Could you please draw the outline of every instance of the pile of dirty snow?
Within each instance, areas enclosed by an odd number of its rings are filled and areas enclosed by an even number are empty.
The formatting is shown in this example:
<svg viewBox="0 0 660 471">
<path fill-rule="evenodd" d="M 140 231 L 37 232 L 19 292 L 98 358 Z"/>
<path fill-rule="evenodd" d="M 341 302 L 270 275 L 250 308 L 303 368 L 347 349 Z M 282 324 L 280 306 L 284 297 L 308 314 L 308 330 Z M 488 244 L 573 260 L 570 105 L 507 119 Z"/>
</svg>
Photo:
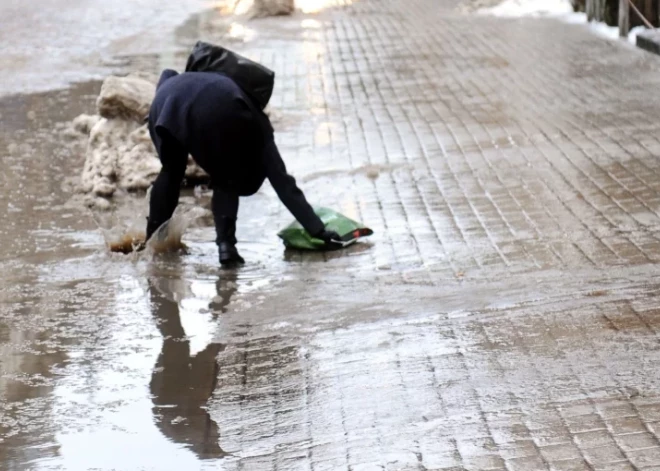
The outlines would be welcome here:
<svg viewBox="0 0 660 471">
<path fill-rule="evenodd" d="M 81 115 L 71 123 L 74 130 L 88 137 L 84 166 L 80 182 L 80 191 L 88 195 L 88 205 L 103 208 L 109 207 L 107 199 L 113 196 L 117 190 L 134 191 L 145 190 L 149 188 L 160 171 L 161 165 L 149 135 L 147 126 L 144 122 L 155 94 L 155 85 L 150 81 L 136 76 L 106 78 L 97 101 L 97 116 Z M 192 181 L 206 180 L 205 173 L 189 159 L 186 177 Z"/>
<path fill-rule="evenodd" d="M 244 16 L 248 18 L 262 18 L 266 17 L 291 15 L 294 11 L 296 7 L 295 0 L 236 0 L 233 4 L 233 13 L 239 17 Z"/>
<path fill-rule="evenodd" d="M 255 17 L 284 16 L 293 14 L 295 7 L 294 0 L 254 0 L 253 4 L 250 10 L 250 16 Z"/>
</svg>

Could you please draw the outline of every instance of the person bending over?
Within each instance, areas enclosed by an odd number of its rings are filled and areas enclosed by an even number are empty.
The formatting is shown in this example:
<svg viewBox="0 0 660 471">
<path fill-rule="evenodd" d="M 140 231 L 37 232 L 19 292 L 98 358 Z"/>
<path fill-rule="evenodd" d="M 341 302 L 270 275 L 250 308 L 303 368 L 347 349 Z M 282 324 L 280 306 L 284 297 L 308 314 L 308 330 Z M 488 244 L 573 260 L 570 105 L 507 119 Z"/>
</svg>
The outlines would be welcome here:
<svg viewBox="0 0 660 471">
<path fill-rule="evenodd" d="M 254 195 L 267 177 L 282 202 L 309 234 L 322 240 L 330 247 L 341 238 L 335 233 L 326 229 L 287 170 L 274 141 L 273 129 L 268 118 L 231 78 L 217 72 L 191 72 L 179 73 L 168 69 L 163 72 L 158 83 L 155 97 L 150 109 L 148 121 L 149 132 L 163 166 L 152 187 L 146 231 L 147 241 L 163 223 L 171 218 L 178 203 L 181 184 L 184 178 L 189 155 L 211 177 L 212 203 L 219 253 L 219 262 L 223 265 L 235 265 L 245 263 L 236 247 L 236 221 L 240 197 Z"/>
</svg>

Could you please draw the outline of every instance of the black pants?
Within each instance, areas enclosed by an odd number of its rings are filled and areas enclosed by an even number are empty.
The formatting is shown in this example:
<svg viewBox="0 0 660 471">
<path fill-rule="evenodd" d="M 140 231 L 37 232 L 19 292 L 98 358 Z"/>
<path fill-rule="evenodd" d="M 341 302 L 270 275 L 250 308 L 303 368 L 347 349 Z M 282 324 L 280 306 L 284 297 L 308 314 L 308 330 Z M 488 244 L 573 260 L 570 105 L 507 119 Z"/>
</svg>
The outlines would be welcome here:
<svg viewBox="0 0 660 471">
<path fill-rule="evenodd" d="M 235 243 L 235 222 L 238 210 L 239 196 L 249 196 L 257 192 L 267 177 L 279 198 L 293 215 L 310 234 L 317 234 L 324 229 L 324 224 L 316 214 L 297 185 L 295 180 L 288 172 L 271 135 L 269 140 L 260 149 L 248 148 L 245 153 L 246 159 L 222 161 L 213 159 L 217 154 L 198 156 L 198 164 L 208 172 L 212 179 L 213 198 L 212 205 L 218 237 L 217 241 Z M 171 217 L 178 203 L 181 182 L 184 178 L 188 154 L 187 149 L 165 130 L 159 127 L 158 132 L 151 130 L 163 167 L 152 188 L 149 223 L 147 229 L 148 236 Z"/>
<path fill-rule="evenodd" d="M 179 200 L 181 184 L 185 176 L 188 152 L 175 138 L 162 129 L 159 136 L 162 140 L 160 160 L 162 164 L 162 168 L 152 187 L 149 205 L 149 220 L 147 228 L 147 238 L 151 236 L 161 225 L 171 218 Z M 218 243 L 224 242 L 237 243 L 234 234 L 239 202 L 238 194 L 224 190 L 217 186 L 212 186 L 213 191 L 212 204 L 212 210 L 216 225 Z"/>
</svg>

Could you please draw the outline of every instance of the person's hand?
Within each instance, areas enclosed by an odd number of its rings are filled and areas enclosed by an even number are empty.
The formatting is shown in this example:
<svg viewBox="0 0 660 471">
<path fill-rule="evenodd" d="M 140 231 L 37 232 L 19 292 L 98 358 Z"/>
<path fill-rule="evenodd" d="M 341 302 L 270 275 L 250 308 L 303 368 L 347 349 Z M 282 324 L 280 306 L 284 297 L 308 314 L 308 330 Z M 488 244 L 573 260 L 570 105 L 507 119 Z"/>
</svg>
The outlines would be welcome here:
<svg viewBox="0 0 660 471">
<path fill-rule="evenodd" d="M 321 233 L 315 235 L 315 237 L 324 241 L 326 249 L 333 249 L 331 250 L 339 249 L 343 247 L 342 243 L 341 238 L 335 231 L 329 231 L 324 229 Z"/>
</svg>

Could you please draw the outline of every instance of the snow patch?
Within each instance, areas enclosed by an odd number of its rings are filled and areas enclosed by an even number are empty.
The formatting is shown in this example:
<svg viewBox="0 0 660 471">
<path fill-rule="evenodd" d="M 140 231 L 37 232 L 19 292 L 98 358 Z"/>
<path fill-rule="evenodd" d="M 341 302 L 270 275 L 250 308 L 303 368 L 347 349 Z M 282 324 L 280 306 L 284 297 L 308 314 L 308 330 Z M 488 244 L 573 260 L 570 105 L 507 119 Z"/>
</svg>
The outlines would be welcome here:
<svg viewBox="0 0 660 471">
<path fill-rule="evenodd" d="M 259 17 L 282 16 L 291 15 L 295 8 L 294 0 L 254 0 L 251 11 L 252 17 Z"/>
<path fill-rule="evenodd" d="M 497 6 L 482 9 L 477 12 L 480 14 L 487 14 L 502 17 L 517 17 L 530 16 L 535 17 L 565 15 L 573 13 L 573 8 L 571 4 L 568 0 L 506 0 Z"/>
<path fill-rule="evenodd" d="M 532 17 L 552 17 L 571 24 L 587 24 L 591 31 L 600 36 L 613 40 L 619 40 L 619 29 L 615 26 L 609 26 L 604 23 L 592 21 L 588 22 L 586 13 L 575 13 L 570 0 L 505 0 L 497 6 L 478 9 L 477 13 L 483 15 L 489 15 L 507 18 Z M 635 45 L 638 34 L 647 28 L 641 26 L 632 29 L 629 33 L 627 40 Z"/>
<path fill-rule="evenodd" d="M 608 39 L 617 41 L 622 39 L 619 35 L 619 28 L 616 26 L 608 26 L 607 24 L 600 22 L 593 21 L 588 23 L 588 26 L 591 31 L 598 35 Z M 632 44 L 636 44 L 636 39 L 638 34 L 646 29 L 643 25 L 630 30 L 627 39 Z M 574 19 L 568 22 L 575 23 L 587 23 L 587 17 L 585 13 L 575 13 L 571 15 Z"/>
<path fill-rule="evenodd" d="M 155 94 L 156 88 L 155 84 L 136 76 L 120 77 L 110 76 L 103 82 L 100 94 L 97 100 L 97 107 L 99 115 L 108 119 L 119 119 L 134 120 L 137 122 L 142 122 L 148 114 L 151 103 Z"/>
<path fill-rule="evenodd" d="M 109 205 L 106 199 L 112 197 L 117 190 L 134 191 L 147 190 L 160 172 L 161 164 L 149 135 L 147 124 L 143 124 L 155 92 L 155 87 L 152 82 L 135 76 L 126 77 L 110 77 L 105 80 L 97 104 L 98 116 L 82 115 L 74 119 L 71 126 L 75 131 L 88 136 L 85 160 L 80 182 L 80 191 L 88 195 L 88 205 L 101 209 L 108 209 Z M 208 176 L 189 158 L 186 176 L 191 181 L 205 180 Z"/>
</svg>

